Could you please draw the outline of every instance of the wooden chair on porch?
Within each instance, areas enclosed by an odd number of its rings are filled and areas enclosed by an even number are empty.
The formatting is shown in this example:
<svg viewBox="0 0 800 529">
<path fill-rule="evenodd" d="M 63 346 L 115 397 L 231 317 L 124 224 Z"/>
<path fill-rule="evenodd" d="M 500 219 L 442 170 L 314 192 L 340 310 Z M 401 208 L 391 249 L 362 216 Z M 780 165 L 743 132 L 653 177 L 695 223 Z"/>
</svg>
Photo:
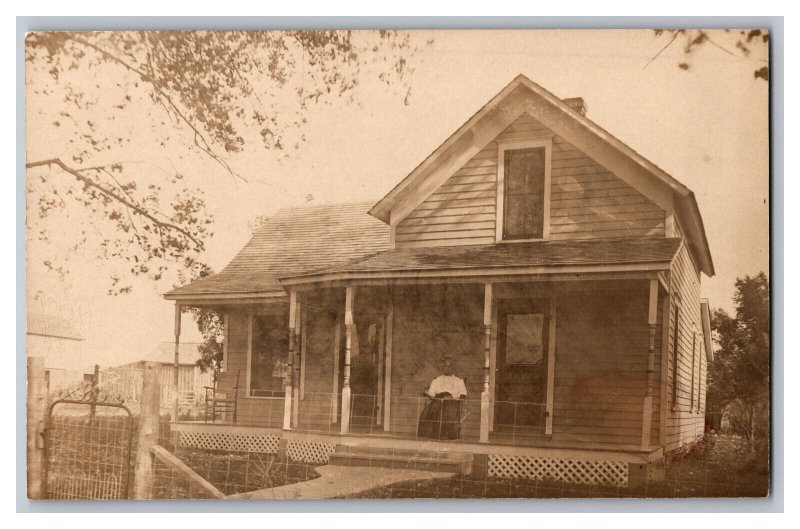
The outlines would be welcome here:
<svg viewBox="0 0 800 529">
<path fill-rule="evenodd" d="M 237 403 L 239 388 L 239 370 L 219 372 L 213 387 L 205 386 L 205 422 L 215 422 L 219 416 L 223 420 L 230 418 L 231 422 L 235 424 L 237 419 Z"/>
</svg>

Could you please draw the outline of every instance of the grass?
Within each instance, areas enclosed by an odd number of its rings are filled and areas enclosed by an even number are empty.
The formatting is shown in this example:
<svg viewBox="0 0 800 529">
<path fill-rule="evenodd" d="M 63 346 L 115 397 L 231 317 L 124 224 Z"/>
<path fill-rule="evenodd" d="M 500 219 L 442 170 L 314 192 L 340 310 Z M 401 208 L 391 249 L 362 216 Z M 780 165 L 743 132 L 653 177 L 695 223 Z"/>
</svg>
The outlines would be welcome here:
<svg viewBox="0 0 800 529">
<path fill-rule="evenodd" d="M 764 448 L 753 452 L 741 438 L 731 435 L 713 435 L 674 458 L 667 468 L 666 477 L 663 481 L 649 481 L 645 487 L 635 490 L 624 487 L 582 485 L 559 482 L 491 477 L 483 478 L 472 475 L 457 475 L 447 479 L 408 481 L 374 489 L 348 497 L 367 499 L 408 498 L 620 498 L 640 497 L 663 498 L 719 497 L 762 497 L 767 495 L 769 482 L 768 451 Z"/>
<path fill-rule="evenodd" d="M 49 495 L 54 498 L 67 499 L 125 498 L 126 484 L 132 485 L 139 417 L 134 415 L 129 423 L 126 414 L 116 409 L 98 407 L 98 414 L 93 418 L 89 417 L 87 405 L 59 405 L 58 412 L 51 420 L 49 435 Z M 226 495 L 242 493 L 314 479 L 319 476 L 313 469 L 314 465 L 287 460 L 280 461 L 275 454 L 229 452 L 195 449 L 177 446 L 168 418 L 163 417 L 160 422 L 158 442 Z M 208 493 L 191 483 L 165 464 L 157 460 L 155 468 L 155 497 L 159 499 L 193 499 L 209 497 Z"/>
<path fill-rule="evenodd" d="M 163 436 L 160 443 L 225 495 L 239 494 L 316 479 L 320 475 L 313 470 L 316 465 L 294 461 L 288 458 L 281 459 L 275 454 L 211 450 L 176 446 L 171 435 Z M 159 463 L 156 468 L 156 497 L 160 499 L 195 499 L 208 497 L 207 493 L 190 483 L 164 464 Z"/>
<path fill-rule="evenodd" d="M 748 443 L 739 436 L 727 434 L 710 434 L 705 441 L 695 445 L 681 456 L 672 461 L 668 467 L 666 480 L 659 482 L 651 482 L 647 484 L 646 492 L 648 497 L 765 497 L 769 491 L 769 451 L 766 443 L 762 443 L 752 450 Z"/>
<path fill-rule="evenodd" d="M 673 458 L 662 481 L 649 481 L 642 489 L 632 490 L 626 487 L 590 486 L 564 483 L 490 477 L 482 478 L 472 475 L 457 475 L 449 479 L 408 481 L 370 490 L 351 497 L 356 498 L 543 498 L 622 497 L 682 498 L 699 497 L 764 497 L 769 491 L 769 454 L 767 446 L 762 445 L 753 450 L 737 435 L 712 435 Z M 131 465 L 135 463 L 134 459 L 138 418 L 134 416 L 131 430 L 124 416 L 99 413 L 93 421 L 84 416 L 59 415 L 52 423 L 50 452 L 53 493 L 57 493 L 55 479 L 60 475 L 70 476 L 85 473 L 113 474 L 120 484 L 130 476 L 127 466 L 127 439 L 132 434 Z M 159 442 L 226 495 L 236 494 L 310 480 L 319 477 L 313 469 L 315 465 L 287 460 L 280 461 L 275 455 L 204 450 L 176 447 L 166 419 L 161 420 Z M 207 498 L 206 493 L 181 478 L 171 469 L 160 463 L 156 465 L 156 498 Z"/>
</svg>

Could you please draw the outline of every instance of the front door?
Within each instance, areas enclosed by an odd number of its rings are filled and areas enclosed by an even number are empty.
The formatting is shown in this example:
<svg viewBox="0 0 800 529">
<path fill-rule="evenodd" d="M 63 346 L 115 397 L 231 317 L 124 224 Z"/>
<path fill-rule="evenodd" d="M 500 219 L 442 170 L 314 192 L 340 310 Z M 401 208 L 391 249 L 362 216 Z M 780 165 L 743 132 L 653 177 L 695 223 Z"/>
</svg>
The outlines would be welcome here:
<svg viewBox="0 0 800 529">
<path fill-rule="evenodd" d="M 535 433 L 545 426 L 545 417 L 547 357 L 549 326 L 549 300 L 542 298 L 498 300 L 497 341 L 497 362 L 494 428 L 495 432 Z"/>
</svg>

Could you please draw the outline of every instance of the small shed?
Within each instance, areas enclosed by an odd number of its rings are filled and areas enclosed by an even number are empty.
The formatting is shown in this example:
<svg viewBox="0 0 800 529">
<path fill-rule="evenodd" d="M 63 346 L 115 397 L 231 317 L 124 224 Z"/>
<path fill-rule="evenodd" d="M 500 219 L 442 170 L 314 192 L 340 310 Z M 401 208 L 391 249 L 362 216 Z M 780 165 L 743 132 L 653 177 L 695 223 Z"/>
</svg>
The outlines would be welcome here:
<svg viewBox="0 0 800 529">
<path fill-rule="evenodd" d="M 161 388 L 161 407 L 168 408 L 173 399 L 172 391 L 174 378 L 174 342 L 161 342 L 140 360 L 113 367 L 101 373 L 101 384 L 108 390 L 122 397 L 128 402 L 140 402 L 141 396 L 144 362 L 158 363 L 159 381 Z M 180 363 L 178 367 L 178 389 L 182 409 L 192 409 L 201 405 L 205 387 L 213 385 L 213 372 L 209 370 L 203 371 L 198 364 L 201 357 L 198 348 L 201 344 L 197 342 L 180 343 Z"/>
<path fill-rule="evenodd" d="M 44 357 L 45 374 L 48 391 L 55 391 L 69 385 L 83 380 L 84 374 L 92 372 L 92 367 L 88 366 L 84 367 L 84 362 L 82 356 L 84 339 L 73 327 L 69 321 L 59 315 L 30 312 L 26 313 L 26 352 L 29 357 Z"/>
</svg>

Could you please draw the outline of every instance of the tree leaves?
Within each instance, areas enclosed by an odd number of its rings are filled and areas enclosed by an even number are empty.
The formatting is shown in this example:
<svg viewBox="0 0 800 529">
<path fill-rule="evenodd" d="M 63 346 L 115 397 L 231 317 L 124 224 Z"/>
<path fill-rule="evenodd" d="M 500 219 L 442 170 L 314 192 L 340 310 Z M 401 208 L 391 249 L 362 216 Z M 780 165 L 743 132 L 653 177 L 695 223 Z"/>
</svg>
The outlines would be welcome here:
<svg viewBox="0 0 800 529">
<path fill-rule="evenodd" d="M 748 276 L 736 279 L 734 299 L 737 317 L 732 318 L 723 310 L 716 310 L 711 321 L 717 346 L 714 360 L 709 367 L 708 378 L 708 404 L 710 411 L 720 412 L 733 402 L 738 402 L 751 416 L 754 410 L 769 399 L 769 376 L 770 358 L 769 281 L 763 271 L 753 277 Z"/>
<path fill-rule="evenodd" d="M 151 135 L 153 144 L 164 146 L 178 132 L 188 132 L 194 147 L 219 165 L 225 174 L 244 179 L 229 163 L 227 155 L 251 148 L 282 150 L 288 145 L 299 148 L 311 105 L 352 99 L 354 90 L 364 78 L 363 67 L 370 63 L 380 65 L 378 79 L 385 83 L 404 82 L 413 70 L 408 63 L 414 52 L 406 32 L 388 31 L 355 34 L 347 30 L 303 31 L 255 31 L 52 32 L 27 34 L 25 54 L 28 69 L 41 69 L 52 82 L 47 86 L 32 86 L 33 92 L 61 111 L 50 123 L 62 138 L 68 129 L 73 134 L 59 150 L 56 158 L 29 161 L 28 168 L 39 176 L 27 184 L 40 220 L 66 208 L 66 197 L 83 206 L 85 212 L 111 231 L 103 231 L 97 250 L 98 258 L 128 263 L 131 276 L 143 275 L 158 280 L 174 264 L 191 271 L 200 261 L 211 222 L 201 190 L 181 183 L 182 175 L 166 175 L 162 183 L 145 185 L 154 175 L 142 173 L 140 165 L 108 160 L 118 150 L 129 144 L 132 136 Z M 164 112 L 160 131 L 132 129 L 112 134 L 105 125 L 130 108 L 135 96 L 140 102 L 143 89 L 156 111 Z M 112 278 L 111 293 L 129 291 L 129 285 L 118 275 Z M 109 95 L 96 79 L 112 80 L 116 95 Z M 47 239 L 46 230 L 41 229 L 40 238 Z"/>
<path fill-rule="evenodd" d="M 646 63 L 645 68 L 675 42 L 680 37 L 683 41 L 683 52 L 686 57 L 690 56 L 703 47 L 710 45 L 729 55 L 743 59 L 748 59 L 754 51 L 758 51 L 758 56 L 763 56 L 760 60 L 767 62 L 769 36 L 768 32 L 758 29 L 748 30 L 738 30 L 739 37 L 732 43 L 733 49 L 712 39 L 707 31 L 699 29 L 656 29 L 653 34 L 658 37 L 669 35 L 670 39 L 661 50 Z M 754 71 L 754 78 L 769 81 L 769 66 L 761 66 Z M 683 60 L 676 65 L 683 71 L 688 71 L 692 64 L 687 60 Z M 730 34 L 732 30 L 725 30 L 725 34 Z"/>
<path fill-rule="evenodd" d="M 128 262 L 131 277 L 143 275 L 155 280 L 160 279 L 170 263 L 177 263 L 184 267 L 192 267 L 204 248 L 204 240 L 210 233 L 209 226 L 213 219 L 206 211 L 202 190 L 178 186 L 178 191 L 167 208 L 162 208 L 162 196 L 167 196 L 161 185 L 151 184 L 138 193 L 136 181 L 120 182 L 125 164 L 118 163 L 110 165 L 77 169 L 58 159 L 50 159 L 26 164 L 27 169 L 52 168 L 51 176 L 59 169 L 63 178 L 71 178 L 80 184 L 80 193 L 72 192 L 68 195 L 96 216 L 104 219 L 116 228 L 112 235 L 108 234 L 99 242 L 98 255 L 101 259 Z M 50 193 L 40 194 L 38 201 L 40 218 L 46 216 L 53 208 L 66 206 L 54 188 Z M 116 294 L 130 291 L 129 284 L 121 284 L 118 277 L 113 279 L 109 293 Z M 177 178 L 172 183 L 179 183 Z"/>
</svg>

